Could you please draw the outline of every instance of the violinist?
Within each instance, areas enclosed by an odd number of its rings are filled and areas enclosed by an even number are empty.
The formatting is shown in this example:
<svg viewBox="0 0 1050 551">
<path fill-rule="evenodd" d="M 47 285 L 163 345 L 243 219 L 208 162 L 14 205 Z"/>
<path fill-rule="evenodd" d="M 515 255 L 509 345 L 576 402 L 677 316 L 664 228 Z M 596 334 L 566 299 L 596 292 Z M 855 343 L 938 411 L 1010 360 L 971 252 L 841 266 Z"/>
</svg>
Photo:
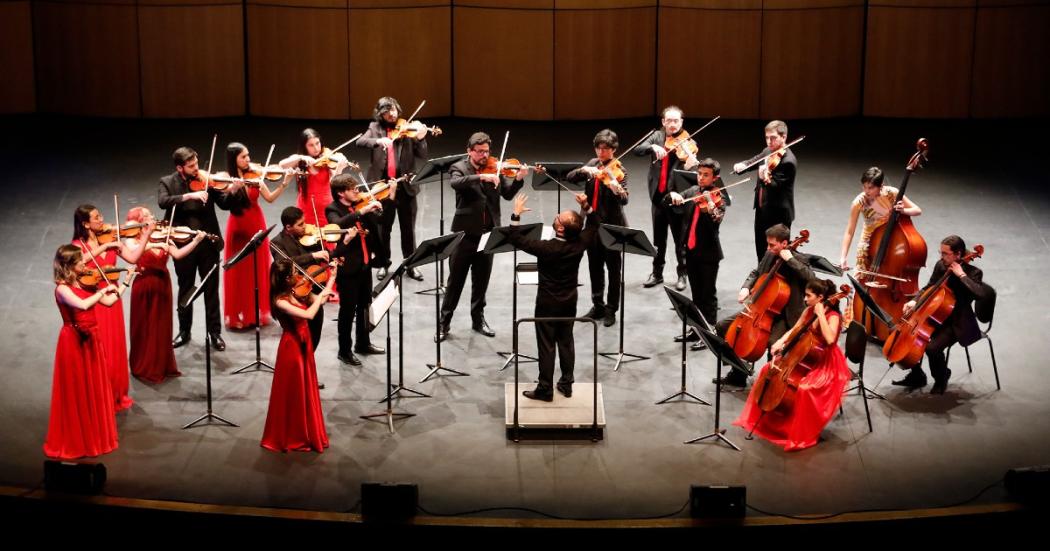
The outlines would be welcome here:
<svg viewBox="0 0 1050 551">
<path fill-rule="evenodd" d="M 754 205 L 755 213 L 754 233 L 757 258 L 761 260 L 766 250 L 764 239 L 766 229 L 777 224 L 782 224 L 790 229 L 795 214 L 794 210 L 793 191 L 797 168 L 797 161 L 792 149 L 785 149 L 789 132 L 786 123 L 775 119 L 765 126 L 765 139 L 767 147 L 754 157 L 746 161 L 739 162 L 734 165 L 734 172 L 740 174 L 758 168 L 758 177 L 756 181 Z M 769 159 L 750 168 L 747 166 L 772 153 Z"/>
<path fill-rule="evenodd" d="M 797 322 L 805 307 L 803 298 L 806 286 L 815 276 L 803 253 L 792 251 L 788 246 L 791 234 L 789 229 L 783 224 L 776 224 L 765 231 L 767 250 L 757 267 L 751 272 L 738 293 L 737 300 L 743 304 L 755 289 L 755 284 L 761 275 L 770 272 L 778 258 L 784 261 L 779 273 L 785 280 L 790 289 L 790 296 L 781 313 L 775 316 L 770 332 L 770 340 L 774 342 L 782 336 Z M 723 385 L 742 387 L 746 386 L 746 376 L 737 370 L 731 370 L 722 380 Z M 735 319 L 741 314 L 739 312 L 719 321 L 716 325 L 716 333 L 723 338 Z"/>
<path fill-rule="evenodd" d="M 648 177 L 648 195 L 650 199 L 653 224 L 653 238 L 657 251 L 653 261 L 653 271 L 643 286 L 649 288 L 663 283 L 663 270 L 667 247 L 667 236 L 669 227 L 675 247 L 677 280 L 674 287 L 681 292 L 686 286 L 686 268 L 680 240 L 682 233 L 682 216 L 674 211 L 666 200 L 667 194 L 675 190 L 676 180 L 673 176 L 674 170 L 680 166 L 687 170 L 692 170 L 697 164 L 696 156 L 691 150 L 680 147 L 673 151 L 667 149 L 668 144 L 678 139 L 684 139 L 688 134 L 683 127 L 684 121 L 682 109 L 672 105 L 665 108 L 662 113 L 662 128 L 656 131 L 633 150 L 638 157 L 650 155 L 654 161 L 650 166 Z M 695 141 L 689 140 L 696 150 Z"/>
<path fill-rule="evenodd" d="M 451 187 L 456 193 L 456 209 L 451 228 L 451 232 L 464 231 L 464 237 L 450 258 L 448 283 L 441 307 L 438 340 L 444 340 L 449 333 L 452 316 L 460 298 L 466 279 L 468 270 L 472 273 L 471 312 L 473 330 L 488 337 L 494 337 L 495 333 L 489 326 L 484 317 L 485 299 L 492 266 L 492 255 L 477 251 L 482 235 L 501 223 L 500 199 L 511 200 L 522 187 L 528 168 L 521 169 L 512 177 L 494 172 L 497 159 L 490 157 L 492 140 L 485 132 L 476 132 L 469 137 L 467 145 L 467 158 L 452 165 L 449 170 Z"/>
<path fill-rule="evenodd" d="M 304 212 L 305 222 L 320 227 L 325 226 L 328 222 L 325 216 L 325 209 L 333 200 L 330 189 L 330 182 L 333 176 L 342 172 L 349 164 L 348 159 L 340 152 L 333 153 L 323 147 L 320 134 L 312 128 L 306 128 L 300 134 L 298 152 L 280 161 L 279 166 L 288 169 L 298 169 L 297 180 L 297 188 L 298 192 L 296 206 Z"/>
<path fill-rule="evenodd" d="M 190 191 L 189 181 L 204 175 L 200 170 L 198 155 L 192 148 L 180 147 L 172 155 L 175 172 L 160 179 L 158 190 L 158 204 L 165 212 L 165 220 L 172 221 L 172 226 L 186 226 L 195 231 L 203 231 L 217 236 L 221 233 L 215 209 L 215 205 L 224 210 L 230 209 L 230 193 L 235 192 L 238 186 L 234 184 L 221 191 L 211 187 L 196 192 Z M 177 304 L 182 305 L 194 291 L 197 276 L 204 277 L 219 261 L 224 244 L 221 239 L 216 242 L 203 243 L 183 258 L 174 261 L 178 287 Z M 219 278 L 214 276 L 204 282 L 203 291 L 206 315 L 206 329 L 212 348 L 218 351 L 224 351 L 226 346 L 221 334 L 221 321 L 219 295 Z M 193 308 L 177 308 L 179 330 L 173 342 L 173 347 L 177 348 L 189 342 L 193 323 Z"/>
<path fill-rule="evenodd" d="M 338 319 L 338 360 L 357 367 L 363 364 L 353 352 L 361 354 L 382 354 L 386 349 L 371 344 L 367 319 L 367 311 L 371 300 L 372 281 L 371 266 L 375 261 L 375 252 L 378 245 L 377 238 L 381 206 L 378 201 L 369 201 L 358 210 L 354 206 L 362 200 L 357 186 L 350 174 L 340 174 L 331 179 L 330 190 L 335 199 L 325 210 L 326 219 L 344 229 L 357 230 L 346 234 L 343 240 L 330 252 L 331 258 L 343 258 L 344 262 L 337 270 L 336 283 L 340 297 Z M 355 320 L 357 341 L 355 349 L 353 336 Z"/>
<path fill-rule="evenodd" d="M 85 204 L 78 207 L 74 215 L 74 233 L 72 244 L 78 246 L 86 257 L 89 269 L 107 268 L 115 266 L 118 256 L 129 264 L 137 264 L 143 248 L 120 241 L 117 229 L 106 226 L 99 210 L 92 205 Z M 124 310 L 119 295 L 114 308 L 100 309 L 96 314 L 99 332 L 106 350 L 106 363 L 117 411 L 123 411 L 132 405 L 133 401 L 129 395 L 129 368 Z M 103 277 L 98 285 L 105 287 L 111 284 Z M 152 231 L 153 227 L 149 226 L 145 230 Z"/>
<path fill-rule="evenodd" d="M 862 190 L 851 204 L 850 217 L 843 238 L 839 266 L 844 269 L 848 269 L 847 256 L 855 231 L 858 219 L 863 215 L 864 221 L 860 240 L 857 249 L 857 268 L 863 270 L 871 269 L 867 265 L 870 255 L 870 236 L 874 230 L 886 223 L 892 210 L 907 216 L 913 217 L 921 215 L 922 210 L 906 196 L 892 204 L 899 191 L 897 188 L 883 184 L 884 176 L 883 171 L 877 167 L 869 167 L 861 177 Z"/>
<path fill-rule="evenodd" d="M 609 129 L 603 129 L 596 134 L 593 140 L 595 156 L 582 167 L 568 173 L 565 178 L 571 182 L 585 182 L 584 189 L 591 212 L 597 212 L 605 223 L 622 226 L 627 226 L 624 208 L 628 201 L 628 176 L 626 170 L 619 161 L 614 160 L 619 144 L 617 134 Z M 615 325 L 620 296 L 621 257 L 619 252 L 608 249 L 596 238 L 587 249 L 587 258 L 590 276 L 592 308 L 584 317 L 603 322 L 604 327 Z M 606 268 L 608 272 L 608 299 L 603 301 Z"/>
<path fill-rule="evenodd" d="M 414 137 L 396 137 L 399 120 L 404 126 L 400 104 L 393 97 L 383 97 L 378 100 L 369 128 L 355 144 L 359 147 L 371 149 L 371 163 L 366 177 L 369 182 L 394 179 L 404 175 L 414 173 L 417 159 L 425 160 L 428 156 L 427 127 L 417 124 Z M 401 247 L 403 258 L 408 258 L 416 248 L 414 229 L 418 207 L 416 197 L 419 192 L 419 184 L 412 182 L 397 185 L 392 198 L 384 201 L 380 234 L 379 267 L 378 278 L 384 278 L 390 265 L 391 233 L 395 217 L 399 220 Z M 422 273 L 415 267 L 405 273 L 409 278 L 422 281 Z"/>
<path fill-rule="evenodd" d="M 238 178 L 259 178 L 258 184 L 249 186 L 239 185 L 229 192 L 229 215 L 226 232 L 229 247 L 225 248 L 224 261 L 228 261 L 244 247 L 258 231 L 267 227 L 264 214 L 258 203 L 260 196 L 269 203 L 273 203 L 283 192 L 287 186 L 288 178 L 287 174 L 272 191 L 262 177 L 263 169 L 260 165 L 252 163 L 247 146 L 233 141 L 226 148 L 226 171 L 216 175 Z M 259 326 L 269 325 L 270 319 L 269 290 L 269 276 L 270 254 L 268 240 L 264 241 L 254 253 L 258 257 L 252 262 L 242 262 L 224 271 L 224 323 L 230 329 L 245 329 L 255 325 L 256 301 L 254 293 L 256 279 L 252 272 L 253 266 L 257 273 L 258 288 Z"/>
<path fill-rule="evenodd" d="M 179 376 L 172 344 L 173 326 L 171 313 L 173 306 L 172 287 L 168 267 L 168 258 L 180 259 L 191 253 L 205 237 L 205 233 L 199 230 L 190 242 L 178 248 L 166 236 L 159 238 L 145 231 L 128 242 L 143 249 L 137 264 L 139 275 L 132 285 L 130 313 L 130 330 L 131 342 L 129 359 L 132 374 L 141 380 L 154 384 L 162 382 L 167 377 Z M 150 210 L 142 205 L 131 209 L 127 215 L 127 221 L 155 225 L 155 219 Z"/>
<path fill-rule="evenodd" d="M 301 244 L 300 240 L 305 234 L 305 220 L 303 211 L 296 206 L 288 206 L 281 212 L 281 222 L 284 229 L 271 241 L 272 245 L 280 250 L 302 268 L 328 262 L 330 253 L 323 246 L 320 242 L 311 247 L 307 247 Z M 324 315 L 318 315 L 309 320 L 308 324 L 311 334 L 312 345 L 316 351 L 320 339 Z"/>
<path fill-rule="evenodd" d="M 673 192 L 669 194 L 669 202 L 682 210 L 686 222 L 683 228 L 684 234 L 681 240 L 684 244 L 686 262 L 692 299 L 708 323 L 717 321 L 718 308 L 716 282 L 720 261 L 724 258 L 719 236 L 719 229 L 726 212 L 724 196 L 718 189 L 724 187 L 720 175 L 720 163 L 710 158 L 704 158 L 697 166 L 696 184 L 681 193 Z M 703 343 L 694 332 L 689 339 L 695 341 L 692 347 L 695 351 L 703 348 Z"/>
<path fill-rule="evenodd" d="M 950 272 L 946 285 L 953 293 L 956 301 L 951 313 L 933 332 L 925 349 L 934 383 L 930 394 L 943 394 L 952 371 L 946 367 L 945 349 L 956 343 L 966 347 L 980 339 L 981 334 L 972 306 L 973 300 L 987 298 L 991 291 L 982 283 L 983 271 L 975 266 L 961 261 L 966 252 L 965 240 L 955 234 L 942 239 L 940 246 L 940 260 L 935 264 L 928 283 L 920 292 L 920 296 L 939 281 L 946 273 Z M 920 364 L 912 367 L 903 379 L 893 381 L 894 385 L 920 389 L 928 383 Z M 907 315 L 915 308 L 916 300 L 912 300 L 904 304 L 903 314 Z"/>
<path fill-rule="evenodd" d="M 830 280 L 814 279 L 805 285 L 804 299 L 808 314 L 796 321 L 792 333 L 808 330 L 822 349 L 818 358 L 809 361 L 811 369 L 803 375 L 789 407 L 786 403 L 764 414 L 758 406 L 757 385 L 750 392 L 742 412 L 734 424 L 753 432 L 788 451 L 797 451 L 816 445 L 822 430 L 838 410 L 844 389 L 851 376 L 844 355 L 838 345 L 838 339 L 844 325 L 837 303 L 827 304 L 827 299 L 836 293 L 835 285 Z M 773 362 L 779 363 L 783 358 L 789 333 L 772 344 Z M 759 379 L 771 368 L 768 362 L 759 374 Z M 808 328 L 801 327 L 812 318 Z M 799 364 L 794 370 L 804 369 Z"/>
</svg>

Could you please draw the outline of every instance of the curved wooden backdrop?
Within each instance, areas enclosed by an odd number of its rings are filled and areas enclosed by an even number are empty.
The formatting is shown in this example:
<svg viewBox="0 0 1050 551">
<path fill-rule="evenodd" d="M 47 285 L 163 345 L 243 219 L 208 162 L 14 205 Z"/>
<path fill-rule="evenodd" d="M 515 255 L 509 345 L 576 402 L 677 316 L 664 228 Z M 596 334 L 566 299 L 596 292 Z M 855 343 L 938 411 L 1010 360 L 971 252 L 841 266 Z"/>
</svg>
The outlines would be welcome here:
<svg viewBox="0 0 1050 551">
<path fill-rule="evenodd" d="M 378 96 L 395 95 L 407 111 L 425 99 L 424 117 L 453 115 L 484 118 L 581 119 L 651 116 L 672 102 L 693 116 L 788 119 L 863 115 L 897 117 L 1017 117 L 1050 115 L 1050 43 L 1041 34 L 1050 26 L 1050 0 L 0 0 L 0 61 L 12 77 L 0 91 L 0 113 L 42 112 L 115 117 L 201 117 L 245 115 L 325 119 L 368 118 Z"/>
</svg>

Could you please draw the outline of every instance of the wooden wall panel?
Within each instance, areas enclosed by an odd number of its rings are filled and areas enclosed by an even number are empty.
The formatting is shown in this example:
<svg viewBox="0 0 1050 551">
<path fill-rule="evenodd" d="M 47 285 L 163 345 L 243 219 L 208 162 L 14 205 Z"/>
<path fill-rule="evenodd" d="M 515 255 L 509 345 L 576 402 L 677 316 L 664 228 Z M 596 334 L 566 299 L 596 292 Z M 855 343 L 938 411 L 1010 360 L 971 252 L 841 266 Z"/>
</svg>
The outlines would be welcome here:
<svg viewBox="0 0 1050 551">
<path fill-rule="evenodd" d="M 732 118 L 757 118 L 759 114 L 759 74 L 761 34 L 761 12 L 756 10 L 684 9 L 661 6 L 659 25 L 661 37 L 683 37 L 696 36 L 704 39 L 689 42 L 688 47 L 672 48 L 662 41 L 657 62 L 658 81 L 656 109 L 672 104 L 682 107 L 688 117 L 719 115 Z"/>
<path fill-rule="evenodd" d="M 26 1 L 0 3 L 0 64 L 11 76 L 0 89 L 0 114 L 21 113 L 33 112 L 36 108 L 32 21 L 30 3 Z"/>
<path fill-rule="evenodd" d="M 512 10 L 456 7 L 453 11 L 454 90 L 454 115 L 472 117 L 544 120 L 553 118 L 553 10 Z"/>
<path fill-rule="evenodd" d="M 866 68 L 864 83 L 864 114 L 874 116 L 905 117 L 968 117 L 970 108 L 971 68 L 974 34 L 975 9 L 963 7 L 916 8 L 871 6 L 868 15 Z"/>
<path fill-rule="evenodd" d="M 864 24 L 864 8 L 860 4 L 850 7 L 832 7 L 817 9 L 804 9 L 764 10 L 763 15 L 762 57 L 761 64 L 761 119 L 787 119 L 850 116 L 859 114 L 860 109 Z"/>
<path fill-rule="evenodd" d="M 255 5 L 248 4 L 248 78 L 250 89 L 250 112 L 254 115 L 297 118 L 347 119 L 349 115 L 349 46 L 347 9 L 307 8 Z"/>
<path fill-rule="evenodd" d="M 399 9 L 350 9 L 349 34 L 352 38 L 349 57 L 351 118 L 370 118 L 377 99 L 383 96 L 392 96 L 398 99 L 408 116 L 423 99 L 428 102 L 418 116 L 423 119 L 451 115 L 451 37 L 448 31 L 451 24 L 451 8 L 446 7 Z M 389 32 L 391 28 L 397 29 L 396 33 Z"/>
<path fill-rule="evenodd" d="M 971 115 L 975 117 L 1010 117 L 1050 115 L 1050 44 L 1045 35 L 1046 29 L 1050 28 L 1050 6 L 1017 6 L 977 10 L 975 55 L 973 68 Z"/>
<path fill-rule="evenodd" d="M 554 118 L 559 119 L 585 119 L 647 116 L 654 113 L 656 8 L 620 8 L 605 10 L 584 10 L 556 11 L 554 26 L 555 75 Z"/>
<path fill-rule="evenodd" d="M 81 115 L 136 117 L 141 115 L 137 20 L 135 6 L 125 2 L 116 2 L 101 4 L 37 2 L 34 6 L 34 35 L 36 62 L 38 107 L 41 111 Z"/>
<path fill-rule="evenodd" d="M 139 36 L 152 38 L 141 42 L 143 116 L 148 117 L 191 117 L 236 116 L 245 114 L 244 47 L 243 13 L 241 4 L 192 6 L 177 7 L 139 6 Z"/>
</svg>

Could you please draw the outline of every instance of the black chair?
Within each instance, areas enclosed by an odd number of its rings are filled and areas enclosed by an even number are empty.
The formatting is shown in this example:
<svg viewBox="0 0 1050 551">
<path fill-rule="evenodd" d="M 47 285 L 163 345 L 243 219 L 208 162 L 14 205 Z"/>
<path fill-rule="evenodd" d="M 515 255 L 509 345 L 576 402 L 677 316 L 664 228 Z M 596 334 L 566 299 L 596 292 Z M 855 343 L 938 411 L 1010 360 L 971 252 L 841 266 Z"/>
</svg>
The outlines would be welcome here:
<svg viewBox="0 0 1050 551">
<path fill-rule="evenodd" d="M 996 299 L 996 292 L 992 287 L 985 285 L 989 292 L 989 296 L 975 301 L 974 310 L 976 316 L 979 322 L 987 324 L 981 331 L 980 339 L 987 339 L 996 382 L 997 390 L 1001 390 L 1001 388 L 994 351 L 993 342 L 989 335 L 993 322 Z M 972 364 L 969 352 L 969 347 L 963 346 L 969 370 L 972 374 Z M 946 351 L 946 363 L 950 358 L 951 346 Z"/>
<path fill-rule="evenodd" d="M 864 368 L 868 337 L 864 326 L 854 320 L 847 328 L 845 346 L 845 355 L 848 360 L 858 366 L 858 372 L 854 374 L 858 381 L 857 385 L 846 390 L 847 394 L 856 388 L 863 401 L 870 433 L 873 429 L 868 402 L 868 393 L 872 393 L 872 398 L 885 399 L 884 397 L 868 389 L 864 383 Z"/>
</svg>

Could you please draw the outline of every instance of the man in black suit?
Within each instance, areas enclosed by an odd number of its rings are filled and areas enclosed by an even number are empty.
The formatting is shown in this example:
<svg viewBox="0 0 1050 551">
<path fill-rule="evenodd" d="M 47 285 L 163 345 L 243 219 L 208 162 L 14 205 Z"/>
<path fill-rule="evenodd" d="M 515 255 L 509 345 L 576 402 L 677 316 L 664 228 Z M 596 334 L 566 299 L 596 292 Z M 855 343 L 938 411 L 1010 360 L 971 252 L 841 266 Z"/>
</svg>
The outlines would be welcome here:
<svg viewBox="0 0 1050 551">
<path fill-rule="evenodd" d="M 719 193 L 724 205 L 717 207 L 712 202 L 702 209 L 693 198 L 704 194 L 708 201 L 713 201 L 712 191 L 725 186 L 719 176 L 720 164 L 709 157 L 699 162 L 696 177 L 697 185 L 692 186 L 681 193 L 671 192 L 668 197 L 672 205 L 682 210 L 685 222 L 682 237 L 692 299 L 708 323 L 717 321 L 718 305 L 716 287 L 719 264 L 723 257 L 719 236 L 719 229 L 726 211 L 725 207 L 728 203 L 728 194 Z M 695 341 L 691 349 L 700 350 L 704 345 L 694 331 L 687 339 Z M 680 334 L 675 340 L 681 340 Z"/>
<path fill-rule="evenodd" d="M 173 226 L 185 226 L 219 236 L 221 232 L 215 210 L 215 204 L 227 211 L 230 207 L 231 196 L 242 184 L 230 184 L 224 192 L 208 187 L 201 191 L 191 191 L 189 182 L 197 177 L 205 178 L 205 174 L 199 170 L 198 155 L 192 148 L 180 147 L 174 151 L 172 157 L 176 171 L 160 179 L 158 190 L 158 204 L 165 212 L 165 220 L 173 221 Z M 179 307 L 193 293 L 197 275 L 203 278 L 219 261 L 219 254 L 225 244 L 221 239 L 217 242 L 205 240 L 186 256 L 174 261 L 178 285 L 178 303 Z M 204 284 L 203 294 L 205 303 L 207 331 L 212 348 L 219 351 L 225 350 L 226 345 L 221 335 L 221 314 L 218 294 L 220 274 L 213 274 Z M 191 337 L 193 311 L 192 306 L 188 308 L 177 307 L 179 330 L 172 344 L 177 348 L 187 343 Z M 172 220 L 172 208 L 175 212 Z"/>
<path fill-rule="evenodd" d="M 415 136 L 390 140 L 388 132 L 394 130 L 402 113 L 400 104 L 393 97 L 382 97 L 378 101 L 373 114 L 374 119 L 366 131 L 356 143 L 358 147 L 371 149 L 370 167 L 367 173 L 367 181 L 392 180 L 414 172 L 417 159 L 427 159 L 428 147 L 426 140 L 427 128 L 421 125 Z M 399 220 L 401 246 L 403 258 L 407 258 L 414 253 L 416 246 L 414 228 L 418 208 L 416 196 L 419 192 L 419 184 L 410 182 L 397 184 L 393 199 L 384 200 L 380 231 L 380 249 L 377 253 L 377 264 L 381 264 L 376 277 L 384 279 L 391 264 L 391 233 L 395 217 Z M 405 275 L 420 282 L 424 278 L 417 268 L 412 268 Z"/>
<path fill-rule="evenodd" d="M 967 347 L 980 339 L 981 334 L 972 305 L 974 299 L 986 299 L 990 294 L 989 288 L 982 283 L 983 271 L 970 263 L 961 263 L 967 251 L 962 237 L 951 235 L 942 240 L 940 247 L 940 261 L 936 263 L 927 284 L 920 292 L 920 296 L 939 281 L 946 273 L 950 272 L 946 285 L 954 295 L 956 303 L 951 313 L 933 332 L 925 351 L 934 383 L 930 394 L 943 394 L 952 371 L 947 368 L 945 350 L 956 342 Z M 894 385 L 918 388 L 926 385 L 927 379 L 919 364 L 911 368 L 907 376 L 900 380 L 893 381 Z M 903 312 L 905 316 L 915 308 L 916 301 L 912 300 L 904 305 Z"/>
<path fill-rule="evenodd" d="M 622 226 L 627 225 L 623 207 L 628 203 L 628 177 L 625 169 L 617 162 L 618 169 L 622 174 L 622 180 L 602 176 L 603 169 L 613 162 L 619 143 L 617 134 L 608 128 L 598 132 L 592 141 L 597 156 L 583 166 L 568 173 L 566 179 L 572 182 L 583 182 L 590 210 L 597 212 L 605 223 Z M 621 257 L 618 251 L 607 249 L 601 241 L 596 239 L 587 250 L 587 255 L 591 287 L 592 309 L 584 316 L 598 321 L 602 319 L 604 327 L 611 327 L 615 322 L 620 297 Z M 608 268 L 608 298 L 604 301 L 605 269 Z"/>
<path fill-rule="evenodd" d="M 587 217 L 585 228 L 580 213 L 567 210 L 560 213 L 552 223 L 556 236 L 550 240 L 529 240 L 519 231 L 513 231 L 509 236 L 510 241 L 518 248 L 537 257 L 539 280 L 535 310 L 535 317 L 576 317 L 578 271 L 583 254 L 597 238 L 600 216 L 592 211 Z M 574 321 L 536 322 L 539 374 L 539 380 L 535 389 L 523 391 L 525 398 L 553 402 L 555 346 L 560 357 L 561 375 L 556 388 L 565 396 L 571 398 L 575 356 L 573 329 Z M 531 210 L 526 207 L 527 197 L 522 193 L 515 198 L 511 225 L 518 226 L 521 213 Z M 576 198 L 581 207 L 581 212 L 586 213 L 591 209 L 586 194 L 577 194 Z"/>
<path fill-rule="evenodd" d="M 756 269 L 751 272 L 738 293 L 738 302 L 744 303 L 755 289 L 755 285 L 760 275 L 770 272 L 779 258 L 784 261 L 778 272 L 786 281 L 790 289 L 790 295 L 787 303 L 779 315 L 774 318 L 770 333 L 769 342 L 773 343 L 785 334 L 798 320 L 805 308 L 804 298 L 806 284 L 815 277 L 806 257 L 803 253 L 794 252 L 788 247 L 790 240 L 790 231 L 784 224 L 776 224 L 765 231 L 767 249 Z M 739 387 L 746 386 L 746 376 L 737 370 L 731 370 L 723 379 L 722 384 Z M 739 312 L 719 321 L 716 325 L 716 333 L 724 338 L 732 322 L 741 314 Z"/>
<path fill-rule="evenodd" d="M 337 270 L 336 283 L 340 299 L 338 318 L 338 358 L 341 362 L 360 367 L 362 363 L 354 353 L 367 354 L 381 354 L 386 350 L 371 344 L 369 330 L 367 312 L 371 300 L 372 282 L 371 265 L 375 260 L 375 250 L 378 245 L 377 230 L 382 208 L 379 202 L 371 201 L 357 211 L 354 206 L 361 198 L 358 187 L 350 174 L 340 174 L 332 178 L 330 186 L 334 201 L 325 208 L 326 220 L 348 230 L 349 239 L 341 240 L 331 253 L 331 258 L 344 258 L 343 264 Z M 357 342 L 355 348 L 353 336 L 355 320 Z"/>
<path fill-rule="evenodd" d="M 681 167 L 690 171 L 698 162 L 694 155 L 689 155 L 684 162 L 680 160 L 675 152 L 665 149 L 667 137 L 684 137 L 683 125 L 684 121 L 682 110 L 676 106 L 667 106 L 662 113 L 662 128 L 656 131 L 634 149 L 635 156 L 650 156 L 654 161 L 650 166 L 648 177 L 648 195 L 651 201 L 651 210 L 653 222 L 653 240 L 657 250 L 653 263 L 653 271 L 643 287 L 649 288 L 663 283 L 663 270 L 667 247 L 667 236 L 669 227 L 674 244 L 677 279 L 675 288 L 680 291 L 684 290 L 686 285 L 686 269 L 680 241 L 682 221 L 681 216 L 672 209 L 666 199 L 669 192 L 676 191 L 675 187 L 674 169 Z"/>
<path fill-rule="evenodd" d="M 790 229 L 795 214 L 794 210 L 793 191 L 797 169 L 797 160 L 791 149 L 786 149 L 776 167 L 769 171 L 766 160 L 750 168 L 746 167 L 773 152 L 777 152 L 785 146 L 788 140 L 788 131 L 786 123 L 775 119 L 765 126 L 765 138 L 767 146 L 761 153 L 746 161 L 739 162 L 734 165 L 734 172 L 738 174 L 758 169 L 754 200 L 755 220 L 754 226 L 756 254 L 760 261 L 766 252 L 765 231 L 776 224 L 782 224 Z"/>
<path fill-rule="evenodd" d="M 288 206 L 281 212 L 282 232 L 271 240 L 271 244 L 282 252 L 300 267 L 306 270 L 311 266 L 329 261 L 329 253 L 320 242 L 310 247 L 303 246 L 300 242 L 305 233 L 304 212 L 296 206 Z M 308 321 L 314 350 L 316 350 L 320 340 L 324 317 L 321 313 Z M 283 258 L 280 254 L 273 254 L 274 259 Z M 320 290 L 315 288 L 315 292 Z"/>
<path fill-rule="evenodd" d="M 449 333 L 452 316 L 460 298 L 468 271 L 472 273 L 471 304 L 472 327 L 475 331 L 489 337 L 494 337 L 495 333 L 489 326 L 484 317 L 485 297 L 492 267 L 492 256 L 477 250 L 483 234 L 498 226 L 501 218 L 500 199 L 511 200 L 523 184 L 527 169 L 519 170 L 513 179 L 497 174 L 483 174 L 478 171 L 488 163 L 491 150 L 491 138 L 483 132 L 477 132 L 469 138 L 467 146 L 468 157 L 452 165 L 449 170 L 451 187 L 456 191 L 456 209 L 451 228 L 452 232 L 463 231 L 465 236 L 450 258 L 449 277 L 441 308 L 439 331 L 435 339 L 444 340 Z"/>
</svg>

